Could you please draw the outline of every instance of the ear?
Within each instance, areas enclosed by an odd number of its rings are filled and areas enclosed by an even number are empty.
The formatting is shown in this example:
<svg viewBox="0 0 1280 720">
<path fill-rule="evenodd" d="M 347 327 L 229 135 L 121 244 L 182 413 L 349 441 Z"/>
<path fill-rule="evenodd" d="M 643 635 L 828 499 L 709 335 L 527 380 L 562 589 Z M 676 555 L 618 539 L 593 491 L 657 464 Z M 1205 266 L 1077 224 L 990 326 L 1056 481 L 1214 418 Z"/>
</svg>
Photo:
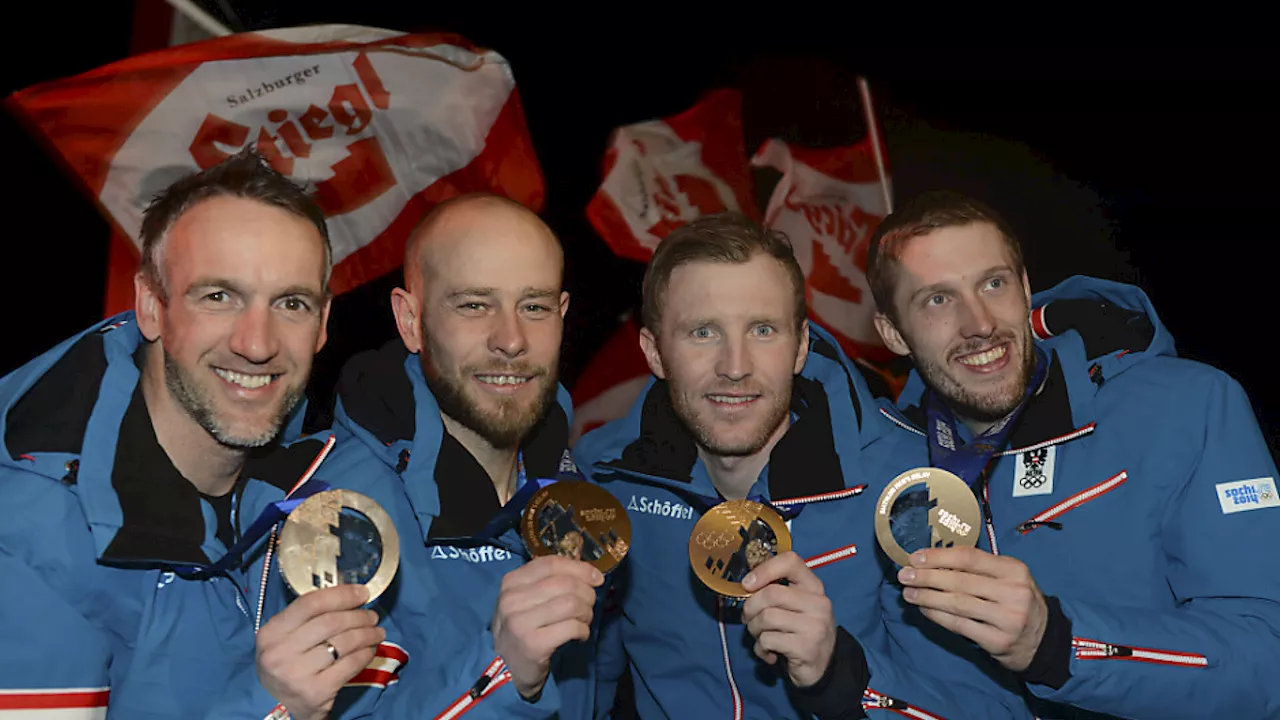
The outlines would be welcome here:
<svg viewBox="0 0 1280 720">
<path fill-rule="evenodd" d="M 315 352 L 318 354 L 327 342 L 327 323 L 331 307 L 331 296 L 324 301 L 320 319 L 320 325 Z"/>
<path fill-rule="evenodd" d="M 562 321 L 565 317 L 570 304 L 570 294 L 566 291 L 562 291 L 559 301 L 559 308 Z"/>
<path fill-rule="evenodd" d="M 873 317 L 873 323 L 885 346 L 897 355 L 904 356 L 910 355 L 910 348 L 893 322 L 884 313 L 878 312 Z"/>
<path fill-rule="evenodd" d="M 402 288 L 394 288 L 391 294 L 391 300 L 398 331 L 406 348 L 412 353 L 419 353 L 423 345 L 423 340 L 421 336 L 421 322 L 420 318 L 421 306 L 417 298 L 410 292 Z"/>
<path fill-rule="evenodd" d="M 809 322 L 806 318 L 802 323 L 801 327 L 798 351 L 796 361 L 793 370 L 793 374 L 799 374 L 805 365 L 809 351 L 810 345 Z"/>
<path fill-rule="evenodd" d="M 141 270 L 134 275 L 135 301 L 135 312 L 140 332 L 148 342 L 152 342 L 159 338 L 161 326 L 160 317 L 162 312 L 163 304 L 158 294 L 145 277 Z"/>
<path fill-rule="evenodd" d="M 657 345 L 656 338 L 648 328 L 641 328 L 639 335 L 639 341 L 641 349 L 652 373 L 657 377 L 661 379 L 666 379 L 660 353 Z"/>
<path fill-rule="evenodd" d="M 1021 279 L 1028 309 L 1031 309 L 1032 295 L 1029 278 L 1025 269 L 1023 269 Z"/>
</svg>

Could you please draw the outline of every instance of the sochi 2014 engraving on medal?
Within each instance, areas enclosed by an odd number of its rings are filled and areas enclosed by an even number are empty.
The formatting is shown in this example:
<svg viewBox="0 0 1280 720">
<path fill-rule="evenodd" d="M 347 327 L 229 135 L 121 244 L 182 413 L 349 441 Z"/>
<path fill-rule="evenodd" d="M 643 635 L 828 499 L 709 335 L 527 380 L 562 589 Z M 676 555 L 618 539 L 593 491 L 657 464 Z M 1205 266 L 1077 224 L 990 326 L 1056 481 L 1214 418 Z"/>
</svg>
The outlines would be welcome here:
<svg viewBox="0 0 1280 720">
<path fill-rule="evenodd" d="M 522 515 L 521 535 L 526 547 L 533 556 L 558 555 L 586 561 L 606 574 L 618 565 L 628 552 L 631 538 L 631 526 L 628 514 L 620 502 L 608 491 L 590 482 L 571 480 L 562 480 L 543 487 L 530 498 Z"/>
<path fill-rule="evenodd" d="M 911 552 L 932 547 L 977 546 L 982 518 L 977 499 L 968 484 L 955 474 L 938 468 L 923 467 L 906 471 L 890 482 L 881 495 L 876 506 L 875 526 L 878 543 L 888 556 L 901 567 L 909 565 Z"/>
<path fill-rule="evenodd" d="M 703 514 L 694 527 L 689 542 L 690 563 L 695 574 L 708 588 L 722 596 L 732 598 L 744 598 L 750 595 L 740 584 L 747 573 L 766 560 L 791 549 L 791 537 L 785 522 L 770 506 L 750 500 L 731 500 L 720 503 Z"/>
<path fill-rule="evenodd" d="M 393 523 L 383 508 L 367 496 L 347 490 L 336 489 L 316 493 L 299 504 L 288 516 L 279 537 L 278 553 L 281 573 L 288 586 L 298 595 L 341 584 L 364 584 L 368 589 L 370 602 L 382 594 L 390 584 L 397 570 L 399 561 L 399 539 Z"/>
</svg>

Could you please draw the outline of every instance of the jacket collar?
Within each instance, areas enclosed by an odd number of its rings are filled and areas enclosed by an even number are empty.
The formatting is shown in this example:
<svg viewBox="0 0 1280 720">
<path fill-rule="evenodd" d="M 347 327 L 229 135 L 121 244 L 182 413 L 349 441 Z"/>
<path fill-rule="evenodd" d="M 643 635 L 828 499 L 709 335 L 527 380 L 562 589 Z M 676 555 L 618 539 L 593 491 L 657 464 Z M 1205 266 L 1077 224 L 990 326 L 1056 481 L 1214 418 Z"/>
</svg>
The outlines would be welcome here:
<svg viewBox="0 0 1280 720">
<path fill-rule="evenodd" d="M 1068 346 L 1045 348 L 1050 354 L 1050 365 L 1042 389 L 1032 397 L 1011 433 L 1008 446 L 1001 454 L 1009 455 L 1070 440 L 1092 431 L 1094 427 L 1092 408 L 1093 388 L 1083 387 L 1078 378 L 1069 378 L 1069 367 L 1083 361 L 1083 348 L 1078 348 L 1079 358 L 1074 357 L 1078 349 Z M 927 425 L 927 417 L 924 409 L 926 394 L 932 391 L 925 387 L 917 371 L 913 370 L 909 384 L 896 408 L 883 408 L 882 411 L 899 425 L 920 434 Z"/>
<path fill-rule="evenodd" d="M 836 448 L 827 397 L 820 382 L 798 375 L 793 382 L 791 411 L 796 419 L 772 450 L 768 467 L 768 490 L 770 498 L 776 502 L 791 498 L 818 495 L 845 489 L 845 480 Z M 676 414 L 670 398 L 669 386 L 664 380 L 651 385 L 643 401 L 639 436 L 624 448 L 620 457 L 601 466 L 664 482 L 678 492 L 693 492 L 693 473 L 698 457 L 696 440 Z"/>
</svg>

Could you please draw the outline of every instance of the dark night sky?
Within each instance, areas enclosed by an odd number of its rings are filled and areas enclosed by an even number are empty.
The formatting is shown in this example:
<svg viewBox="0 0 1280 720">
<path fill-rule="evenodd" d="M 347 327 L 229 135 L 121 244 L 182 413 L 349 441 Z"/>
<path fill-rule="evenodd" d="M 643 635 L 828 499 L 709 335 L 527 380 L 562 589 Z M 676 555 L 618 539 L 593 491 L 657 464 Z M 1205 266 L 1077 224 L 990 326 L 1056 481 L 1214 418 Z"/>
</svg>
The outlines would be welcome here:
<svg viewBox="0 0 1280 720">
<path fill-rule="evenodd" d="M 815 145 L 848 143 L 862 134 L 854 76 L 868 75 L 885 125 L 897 200 L 931 187 L 953 187 L 988 201 L 1006 214 L 1024 243 L 1033 289 L 1043 289 L 1077 272 L 1138 283 L 1147 291 L 1185 356 L 1210 362 L 1241 380 L 1264 419 L 1274 449 L 1280 396 L 1269 376 L 1271 322 L 1266 319 L 1270 251 L 1280 155 L 1273 133 L 1280 115 L 1272 106 L 1271 74 L 1280 56 L 1274 49 L 998 47 L 974 42 L 953 47 L 863 44 L 872 34 L 836 20 L 714 23 L 692 19 L 665 31 L 652 22 L 579 18 L 575 28 L 543 18 L 511 18 L 488 4 L 384 3 L 421 9 L 381 10 L 334 2 L 227 2 L 247 29 L 319 22 L 343 22 L 411 30 L 435 28 L 458 32 L 507 56 L 512 63 L 548 188 L 547 219 L 563 238 L 569 255 L 567 284 L 574 297 L 566 339 L 564 378 L 570 383 L 637 296 L 641 267 L 614 258 L 586 223 L 584 209 L 599 180 L 600 159 L 612 127 L 682 111 L 716 85 L 738 86 L 744 93 L 748 153 L 769 135 Z M 19 320 L 0 350 L 0 373 L 9 370 L 101 316 L 107 228 L 88 201 L 8 116 L 0 119 L 12 179 L 1 201 L 11 226 L 6 245 L 11 271 L 3 290 L 5 306 Z M 50 78 L 74 74 L 128 55 L 131 20 L 126 3 L 100 3 L 77 10 L 79 22 L 60 31 L 60 42 L 5 64 L 4 93 Z M 323 398 L 341 359 L 393 336 L 386 293 L 398 278 L 388 278 L 337 299 L 330 325 L 331 342 L 317 362 L 316 388 Z M 28 24 L 57 25 L 65 6 L 27 7 Z M 761 177 L 762 208 L 772 178 Z"/>
</svg>

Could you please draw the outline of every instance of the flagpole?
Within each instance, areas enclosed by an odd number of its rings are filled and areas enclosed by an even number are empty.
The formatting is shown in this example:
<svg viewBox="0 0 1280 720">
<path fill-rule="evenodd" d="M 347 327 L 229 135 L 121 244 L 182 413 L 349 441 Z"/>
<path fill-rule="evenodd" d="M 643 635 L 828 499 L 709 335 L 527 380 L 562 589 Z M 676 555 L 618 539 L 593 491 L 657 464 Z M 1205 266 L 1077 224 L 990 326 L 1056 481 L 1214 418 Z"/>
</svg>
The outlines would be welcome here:
<svg viewBox="0 0 1280 720">
<path fill-rule="evenodd" d="M 864 110 L 874 158 L 884 198 L 886 213 L 893 213 L 893 208 L 891 194 L 888 177 L 882 152 L 881 133 L 872 103 L 869 85 L 865 77 L 858 76 L 857 82 Z"/>
<path fill-rule="evenodd" d="M 165 0 L 169 5 L 208 32 L 218 37 L 227 36 L 233 34 L 229 28 L 207 13 L 190 0 Z"/>
</svg>

